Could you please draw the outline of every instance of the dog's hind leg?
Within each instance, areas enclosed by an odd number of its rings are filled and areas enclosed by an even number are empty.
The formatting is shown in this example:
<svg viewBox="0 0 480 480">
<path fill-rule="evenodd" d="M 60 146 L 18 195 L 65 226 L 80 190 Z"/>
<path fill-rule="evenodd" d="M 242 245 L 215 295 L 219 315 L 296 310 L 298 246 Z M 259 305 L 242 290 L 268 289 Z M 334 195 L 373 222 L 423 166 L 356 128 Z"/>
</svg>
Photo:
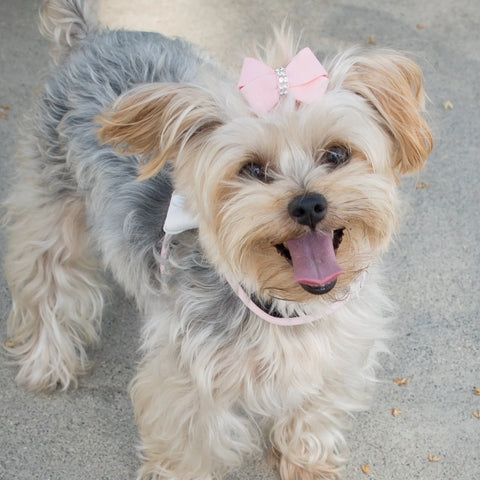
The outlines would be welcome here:
<svg viewBox="0 0 480 480">
<path fill-rule="evenodd" d="M 87 372 L 89 365 L 85 348 L 98 341 L 103 300 L 100 282 L 97 277 L 97 265 L 89 250 L 83 200 L 69 195 L 63 199 L 28 182 L 19 183 L 8 203 L 7 220 L 8 251 L 6 257 L 6 274 L 12 297 L 12 306 L 7 325 L 9 340 L 5 345 L 20 367 L 16 381 L 28 390 L 37 391 L 76 386 L 78 376 Z"/>
</svg>

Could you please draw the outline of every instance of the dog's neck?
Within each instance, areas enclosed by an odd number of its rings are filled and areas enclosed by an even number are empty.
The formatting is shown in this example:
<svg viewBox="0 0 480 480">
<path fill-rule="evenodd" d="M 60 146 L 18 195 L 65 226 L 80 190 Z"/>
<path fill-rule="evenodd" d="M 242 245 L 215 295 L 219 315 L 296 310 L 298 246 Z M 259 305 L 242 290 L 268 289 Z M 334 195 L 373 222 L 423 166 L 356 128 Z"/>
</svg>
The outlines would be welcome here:
<svg viewBox="0 0 480 480">
<path fill-rule="evenodd" d="M 358 295 L 365 282 L 367 271 L 365 270 L 360 275 L 350 286 L 349 290 L 343 298 L 332 303 L 326 304 L 321 313 L 315 314 L 305 314 L 297 316 L 290 316 L 284 317 L 274 308 L 272 308 L 272 304 L 266 305 L 259 300 L 254 296 L 249 296 L 245 291 L 241 285 L 235 286 L 234 282 L 227 278 L 227 280 L 233 290 L 248 309 L 254 314 L 272 324 L 282 326 L 292 326 L 301 325 L 314 322 L 330 315 L 342 307 L 354 297 Z"/>
<path fill-rule="evenodd" d="M 364 283 L 366 275 L 365 270 L 356 281 L 352 283 L 349 290 L 343 299 L 327 304 L 321 314 L 306 314 L 298 316 L 285 317 L 274 308 L 271 302 L 269 305 L 262 302 L 254 296 L 249 296 L 241 285 L 236 283 L 231 279 L 227 278 L 228 282 L 239 298 L 250 311 L 259 317 L 274 325 L 287 326 L 292 326 L 306 324 L 324 318 L 337 310 L 349 301 L 353 296 L 357 295 Z M 185 201 L 185 197 L 174 192 L 172 196 L 167 215 L 163 228 L 165 234 L 162 245 L 162 251 L 161 255 L 164 261 L 168 258 L 171 236 L 190 230 L 198 228 L 197 218 L 187 211 L 184 205 Z M 163 274 L 164 267 L 162 265 L 161 270 Z"/>
</svg>

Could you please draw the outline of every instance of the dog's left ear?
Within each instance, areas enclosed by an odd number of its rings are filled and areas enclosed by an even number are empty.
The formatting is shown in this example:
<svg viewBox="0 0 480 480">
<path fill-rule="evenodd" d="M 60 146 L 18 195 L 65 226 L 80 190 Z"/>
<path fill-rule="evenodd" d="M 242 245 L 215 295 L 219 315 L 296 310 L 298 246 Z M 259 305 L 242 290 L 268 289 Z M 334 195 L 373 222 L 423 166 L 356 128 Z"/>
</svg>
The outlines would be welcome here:
<svg viewBox="0 0 480 480">
<path fill-rule="evenodd" d="M 97 116 L 95 120 L 101 127 L 97 132 L 102 144 L 111 143 L 118 153 L 125 155 L 140 155 L 143 160 L 139 174 L 140 181 L 149 178 L 157 174 L 168 161 L 173 161 L 189 141 L 199 141 L 223 123 L 220 107 L 206 89 L 192 85 L 175 83 L 155 83 L 138 87 L 122 95 L 104 114 Z"/>
<path fill-rule="evenodd" d="M 394 139 L 396 148 L 396 155 L 394 159 L 394 167 L 398 173 L 403 174 L 412 173 L 420 170 L 424 166 L 425 162 L 433 147 L 433 140 L 431 132 L 423 116 L 425 105 L 425 95 L 423 85 L 423 75 L 420 69 L 413 61 L 402 55 L 392 51 L 383 51 L 358 57 L 356 62 L 352 66 L 345 80 L 345 86 L 363 97 L 379 112 L 387 129 Z"/>
</svg>

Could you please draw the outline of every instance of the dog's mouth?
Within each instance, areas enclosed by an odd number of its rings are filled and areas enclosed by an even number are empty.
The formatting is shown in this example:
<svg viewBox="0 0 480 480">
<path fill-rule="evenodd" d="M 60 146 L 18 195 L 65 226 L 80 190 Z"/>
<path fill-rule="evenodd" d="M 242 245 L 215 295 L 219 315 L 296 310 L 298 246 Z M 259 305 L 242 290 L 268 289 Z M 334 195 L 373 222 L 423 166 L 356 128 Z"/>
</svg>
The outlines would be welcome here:
<svg viewBox="0 0 480 480">
<path fill-rule="evenodd" d="M 315 295 L 321 295 L 329 292 L 335 287 L 338 276 L 345 273 L 336 260 L 336 253 L 342 241 L 344 228 L 341 228 L 328 233 L 322 233 L 313 231 L 307 235 L 287 241 L 286 243 L 274 245 L 278 252 L 292 265 L 294 272 L 294 282 L 299 284 L 309 293 Z"/>
</svg>

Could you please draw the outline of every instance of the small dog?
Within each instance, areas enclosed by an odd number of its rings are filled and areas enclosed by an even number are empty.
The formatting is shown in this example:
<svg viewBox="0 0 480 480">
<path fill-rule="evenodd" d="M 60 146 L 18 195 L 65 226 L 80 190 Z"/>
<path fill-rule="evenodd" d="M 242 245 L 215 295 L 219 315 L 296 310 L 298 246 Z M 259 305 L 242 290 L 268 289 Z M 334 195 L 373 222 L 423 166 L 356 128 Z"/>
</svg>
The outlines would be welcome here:
<svg viewBox="0 0 480 480">
<path fill-rule="evenodd" d="M 220 476 L 269 437 L 270 457 L 284 480 L 338 479 L 345 457 L 343 431 L 348 413 L 364 408 L 368 384 L 373 380 L 376 354 L 384 348 L 390 305 L 383 292 L 379 261 L 397 227 L 399 176 L 420 170 L 432 148 L 432 137 L 424 118 L 423 76 L 417 65 L 393 51 L 352 49 L 322 65 L 308 47 L 297 53 L 291 33 L 282 28 L 259 58 L 246 58 L 238 84 L 202 52 L 186 42 L 152 33 L 101 30 L 87 0 L 47 0 L 41 14 L 42 31 L 54 42 L 54 68 L 26 125 L 18 157 L 18 180 L 8 201 L 6 270 L 13 301 L 8 326 L 10 351 L 19 364 L 18 383 L 31 391 L 69 388 L 90 368 L 85 349 L 98 341 L 104 291 L 98 264 L 110 270 L 145 317 L 142 346 L 143 358 L 130 388 L 142 442 L 141 479 L 212 479 Z"/>
</svg>

